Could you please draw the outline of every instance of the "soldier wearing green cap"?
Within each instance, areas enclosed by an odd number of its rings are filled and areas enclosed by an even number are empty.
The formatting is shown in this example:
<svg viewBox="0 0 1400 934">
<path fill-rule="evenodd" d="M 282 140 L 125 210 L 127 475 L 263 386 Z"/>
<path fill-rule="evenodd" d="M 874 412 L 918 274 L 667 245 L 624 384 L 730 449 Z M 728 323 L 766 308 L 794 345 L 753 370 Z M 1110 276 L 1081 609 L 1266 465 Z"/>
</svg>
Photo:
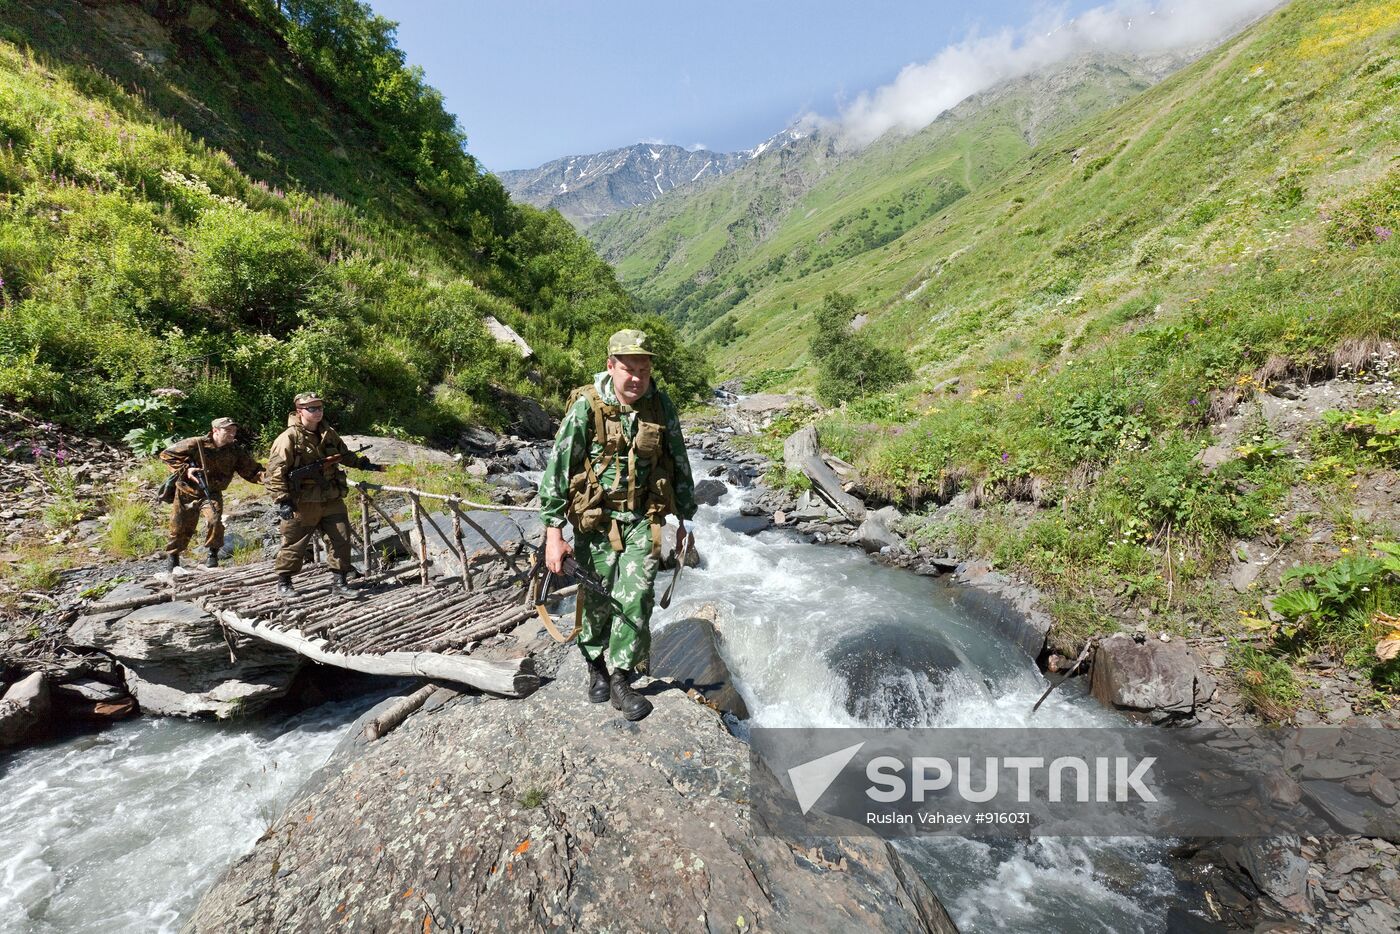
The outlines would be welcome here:
<svg viewBox="0 0 1400 934">
<path fill-rule="evenodd" d="M 541 518 L 546 527 L 545 562 L 557 574 L 567 554 L 610 584 L 612 602 L 582 590 L 577 604 L 578 643 L 590 670 L 589 700 L 597 704 L 608 700 L 630 720 L 639 720 L 652 711 L 651 703 L 632 688 L 633 675 L 647 664 L 650 642 L 650 624 L 663 525 L 668 515 L 677 515 L 676 551 L 682 554 L 687 521 L 696 513 L 693 481 L 677 412 L 671 400 L 652 380 L 653 354 L 647 334 L 638 330 L 620 330 L 609 339 L 607 369 L 571 395 L 540 484 Z M 566 521 L 574 528 L 574 545 L 565 542 L 562 529 Z"/>
<path fill-rule="evenodd" d="M 301 570 L 312 535 L 319 531 L 327 540 L 329 555 L 328 564 L 334 575 L 333 589 L 342 596 L 355 596 L 349 585 L 351 534 L 345 499 L 349 485 L 342 464 L 373 471 L 381 468 L 348 448 L 334 429 L 324 423 L 324 401 L 315 392 L 297 394 L 284 432 L 273 442 L 264 483 L 279 509 L 281 547 L 273 563 L 279 579 L 278 595 L 294 596 L 293 576 Z M 297 482 L 289 478 L 293 470 L 319 464 L 321 469 Z"/>
<path fill-rule="evenodd" d="M 232 418 L 222 417 L 212 420 L 209 434 L 184 439 L 160 452 L 159 457 L 172 471 L 174 483 L 173 509 L 169 525 L 169 538 L 165 549 L 168 571 L 178 567 L 180 556 L 195 533 L 201 514 L 205 521 L 206 566 L 217 567 L 224 540 L 224 527 L 222 519 L 222 495 L 237 474 L 254 483 L 259 482 L 263 468 L 244 448 L 236 443 L 238 427 Z"/>
</svg>

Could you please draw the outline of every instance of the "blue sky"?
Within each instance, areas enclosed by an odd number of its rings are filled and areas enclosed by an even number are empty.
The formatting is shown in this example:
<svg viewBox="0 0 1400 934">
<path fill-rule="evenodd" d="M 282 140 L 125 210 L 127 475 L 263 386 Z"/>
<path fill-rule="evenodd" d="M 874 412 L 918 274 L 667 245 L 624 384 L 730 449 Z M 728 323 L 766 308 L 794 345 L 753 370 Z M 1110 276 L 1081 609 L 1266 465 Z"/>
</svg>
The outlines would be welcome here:
<svg viewBox="0 0 1400 934">
<path fill-rule="evenodd" d="M 823 0 L 799 2 L 716 0 L 699 5 L 629 0 L 470 0 L 369 0 L 376 12 L 400 23 L 399 42 L 411 63 L 422 66 L 468 134 L 468 149 L 490 170 L 527 168 L 564 155 L 593 152 L 649 139 L 726 151 L 752 147 L 806 111 L 835 117 L 853 98 L 893 81 L 903 66 L 928 61 L 951 43 L 1027 24 L 1050 10 L 1069 17 L 1095 4 L 1081 0 L 1052 4 L 1007 0 L 984 0 L 980 3 Z"/>
</svg>

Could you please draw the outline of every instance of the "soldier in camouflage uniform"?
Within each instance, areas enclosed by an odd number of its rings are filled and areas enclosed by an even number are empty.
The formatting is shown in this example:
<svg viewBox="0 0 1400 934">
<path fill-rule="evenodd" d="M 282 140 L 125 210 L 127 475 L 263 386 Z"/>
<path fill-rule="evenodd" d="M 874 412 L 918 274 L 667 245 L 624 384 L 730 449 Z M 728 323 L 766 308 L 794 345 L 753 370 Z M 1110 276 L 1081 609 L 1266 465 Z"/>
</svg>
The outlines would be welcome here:
<svg viewBox="0 0 1400 934">
<path fill-rule="evenodd" d="M 158 456 L 176 476 L 172 513 L 169 526 L 170 537 L 165 549 L 168 571 L 179 566 L 179 558 L 197 529 L 198 520 L 203 514 L 206 529 L 204 543 L 208 552 L 206 562 L 207 567 L 217 567 L 224 540 L 224 528 L 222 518 L 222 494 L 237 473 L 250 482 L 259 482 L 263 467 L 236 441 L 238 426 L 231 418 L 224 417 L 212 420 L 210 433 L 203 436 L 187 438 L 163 450 Z M 199 487 L 201 478 L 210 493 L 207 500 Z"/>
<path fill-rule="evenodd" d="M 608 700 L 630 720 L 640 720 L 652 710 L 651 703 L 632 688 L 632 675 L 646 664 L 662 529 L 667 515 L 677 515 L 676 550 L 681 555 L 686 532 L 685 521 L 696 513 L 693 482 L 677 412 L 670 398 L 652 382 L 652 354 L 644 332 L 624 329 L 609 338 L 607 370 L 596 375 L 593 384 L 574 391 L 540 483 L 541 518 L 546 527 L 545 562 L 551 571 L 560 572 L 564 557 L 572 552 L 580 566 L 593 571 L 610 585 L 613 603 L 581 589 L 578 599 L 579 646 L 590 668 L 589 699 L 597 704 Z M 567 520 L 574 528 L 574 546 L 564 541 L 561 529 Z"/>
<path fill-rule="evenodd" d="M 312 534 L 319 532 L 325 536 L 330 554 L 327 562 L 334 575 L 333 589 L 343 597 L 357 596 L 349 586 L 351 534 L 345 499 L 349 485 L 342 464 L 368 470 L 383 469 L 348 448 L 333 428 L 323 424 L 324 402 L 316 393 L 301 393 L 294 398 L 295 411 L 289 415 L 286 430 L 274 441 L 266 470 L 265 485 L 279 509 L 281 546 L 273 564 L 279 578 L 277 590 L 280 596 L 296 595 L 291 579 L 301 569 Z M 297 482 L 290 478 L 291 471 L 320 463 L 320 469 Z"/>
</svg>

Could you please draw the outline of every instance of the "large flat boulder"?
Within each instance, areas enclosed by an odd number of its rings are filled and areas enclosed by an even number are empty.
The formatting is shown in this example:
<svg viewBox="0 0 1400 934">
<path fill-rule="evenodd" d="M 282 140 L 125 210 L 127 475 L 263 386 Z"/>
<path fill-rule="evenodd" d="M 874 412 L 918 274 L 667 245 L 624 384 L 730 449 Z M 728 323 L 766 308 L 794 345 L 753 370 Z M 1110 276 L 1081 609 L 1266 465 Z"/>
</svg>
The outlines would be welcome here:
<svg viewBox="0 0 1400 934">
<path fill-rule="evenodd" d="M 403 464 L 410 465 L 430 465 L 451 467 L 459 462 L 450 453 L 394 438 L 362 435 L 345 435 L 342 440 L 352 449 L 366 448 L 361 453 L 376 464 L 385 465 Z"/>
<path fill-rule="evenodd" d="M 1161 716 L 1187 716 L 1193 712 L 1196 704 L 1206 700 L 1214 688 L 1213 683 L 1201 673 L 1189 648 L 1180 641 L 1164 642 L 1157 639 L 1138 639 L 1128 634 L 1120 633 L 1109 636 L 1098 643 L 1092 658 L 1091 694 L 1101 702 L 1119 709 Z"/>
<path fill-rule="evenodd" d="M 537 512 L 501 512 L 486 510 L 469 510 L 464 513 L 507 552 L 513 554 L 522 541 L 539 546 L 543 535 L 543 525 Z M 432 513 L 432 522 L 424 520 L 424 530 L 429 558 L 433 562 L 432 573 L 439 576 L 456 576 L 458 572 L 458 561 L 450 538 L 452 534 L 452 512 Z M 487 538 L 464 521 L 461 526 L 466 554 L 469 560 L 476 555 L 492 556 L 496 554 Z M 418 555 L 418 533 L 411 520 L 401 524 L 410 535 L 412 555 Z M 566 524 L 564 537 L 571 539 L 571 532 Z M 520 559 L 522 569 L 528 557 L 523 555 Z M 450 537 L 446 542 L 443 538 L 444 534 Z M 435 521 L 442 534 L 433 525 Z"/>
<path fill-rule="evenodd" d="M 815 838 L 795 847 L 775 837 L 756 835 L 749 820 L 748 747 L 727 732 L 714 712 L 657 681 L 640 685 L 657 707 L 645 721 L 629 725 L 608 705 L 587 703 L 585 667 L 577 651 L 561 650 L 558 677 L 522 701 L 464 697 L 415 714 L 387 737 L 332 759 L 254 848 L 206 893 L 187 924 L 189 932 L 354 930 L 358 931 L 547 930 L 786 930 L 953 931 L 933 892 L 892 846 L 875 838 Z"/>
<path fill-rule="evenodd" d="M 177 601 L 145 606 L 114 618 L 109 613 L 83 616 L 68 630 L 69 643 L 94 648 L 112 655 L 123 667 L 126 687 L 143 711 L 159 714 L 189 716 L 210 714 L 222 718 L 251 712 L 285 695 L 303 662 L 294 652 L 249 639 L 239 639 L 234 660 L 223 634 L 213 617 L 193 604 Z"/>
</svg>

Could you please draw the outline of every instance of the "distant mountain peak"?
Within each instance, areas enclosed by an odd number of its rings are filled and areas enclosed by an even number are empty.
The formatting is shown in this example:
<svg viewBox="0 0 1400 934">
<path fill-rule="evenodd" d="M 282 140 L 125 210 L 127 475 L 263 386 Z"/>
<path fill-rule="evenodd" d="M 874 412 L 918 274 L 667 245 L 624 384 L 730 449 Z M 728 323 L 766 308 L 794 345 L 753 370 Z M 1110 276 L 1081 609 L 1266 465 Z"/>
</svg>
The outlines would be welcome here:
<svg viewBox="0 0 1400 934">
<path fill-rule="evenodd" d="M 577 226 L 584 227 L 617 212 L 653 201 L 677 188 L 687 186 L 705 178 L 729 174 L 750 159 L 755 151 L 718 153 L 703 149 L 690 149 L 670 144 L 644 142 L 599 153 L 566 156 L 534 168 L 496 173 L 513 198 L 544 208 L 556 208 Z M 760 150 L 779 137 L 775 137 L 756 148 Z"/>
</svg>

